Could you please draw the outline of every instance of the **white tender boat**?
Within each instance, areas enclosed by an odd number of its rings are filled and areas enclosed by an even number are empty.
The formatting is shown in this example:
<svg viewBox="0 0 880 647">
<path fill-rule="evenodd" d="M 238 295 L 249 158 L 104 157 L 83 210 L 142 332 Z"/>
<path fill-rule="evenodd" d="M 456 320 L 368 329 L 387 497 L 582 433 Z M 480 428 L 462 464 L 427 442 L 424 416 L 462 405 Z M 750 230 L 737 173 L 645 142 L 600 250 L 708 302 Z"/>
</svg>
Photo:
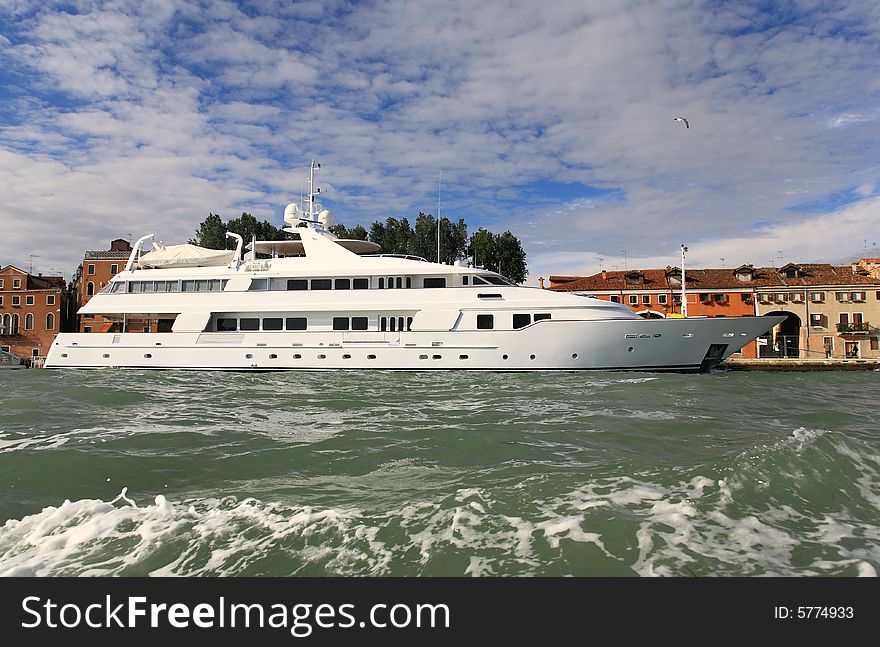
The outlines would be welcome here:
<svg viewBox="0 0 880 647">
<path fill-rule="evenodd" d="M 313 161 L 309 181 L 308 209 L 302 211 L 294 203 L 285 208 L 286 231 L 299 234 L 299 241 L 253 241 L 248 259 L 242 259 L 241 237 L 234 253 L 165 247 L 140 256 L 140 247 L 151 235 L 138 241 L 125 268 L 79 312 L 118 319 L 124 331 L 127 319 L 158 319 L 161 332 L 60 333 L 46 358 L 45 367 L 237 370 L 255 371 L 276 370 L 381 369 L 418 370 L 464 369 L 501 371 L 550 370 L 708 370 L 781 321 L 782 317 L 642 319 L 622 304 L 512 284 L 501 275 L 478 268 L 428 262 L 421 258 L 376 254 L 376 243 L 339 240 L 328 231 L 332 216 L 315 202 Z M 257 259 L 257 253 L 273 255 L 269 258 Z"/>
</svg>

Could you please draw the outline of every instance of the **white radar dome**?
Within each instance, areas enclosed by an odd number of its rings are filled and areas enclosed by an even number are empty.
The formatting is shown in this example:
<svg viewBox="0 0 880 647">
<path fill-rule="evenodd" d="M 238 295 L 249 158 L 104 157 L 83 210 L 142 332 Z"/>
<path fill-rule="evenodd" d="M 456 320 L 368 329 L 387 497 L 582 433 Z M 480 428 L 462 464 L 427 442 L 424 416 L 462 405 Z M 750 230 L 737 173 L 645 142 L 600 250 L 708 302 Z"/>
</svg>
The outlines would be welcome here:
<svg viewBox="0 0 880 647">
<path fill-rule="evenodd" d="M 318 219 L 324 227 L 325 229 L 329 229 L 334 224 L 332 212 L 326 209 L 321 211 L 318 215 Z"/>
<path fill-rule="evenodd" d="M 290 203 L 285 207 L 283 218 L 285 222 L 294 226 L 298 224 L 302 216 L 302 212 L 296 203 Z"/>
</svg>

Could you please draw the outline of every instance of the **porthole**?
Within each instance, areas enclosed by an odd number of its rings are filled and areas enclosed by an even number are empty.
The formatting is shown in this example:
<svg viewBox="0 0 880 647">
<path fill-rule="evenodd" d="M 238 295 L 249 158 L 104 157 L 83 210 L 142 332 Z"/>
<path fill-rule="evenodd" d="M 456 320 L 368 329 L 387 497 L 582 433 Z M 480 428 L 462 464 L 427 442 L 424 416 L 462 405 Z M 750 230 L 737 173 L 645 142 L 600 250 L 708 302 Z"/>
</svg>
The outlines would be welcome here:
<svg viewBox="0 0 880 647">
<path fill-rule="evenodd" d="M 292 356 L 294 360 L 295 359 L 301 359 L 302 355 L 297 353 Z"/>
<path fill-rule="evenodd" d="M 343 354 L 342 359 L 346 360 L 351 359 L 351 355 L 349 354 Z"/>
<path fill-rule="evenodd" d="M 148 353 L 145 353 L 144 356 L 144 358 L 152 358 L 152 354 Z"/>
<path fill-rule="evenodd" d="M 277 359 L 277 354 L 270 354 L 269 357 L 269 359 Z"/>
<path fill-rule="evenodd" d="M 105 353 L 105 354 L 102 355 L 103 358 L 109 358 L 110 356 L 110 355 Z"/>
<path fill-rule="evenodd" d="M 508 359 L 508 355 L 506 354 L 505 353 L 502 357 L 503 360 L 507 360 Z"/>
<path fill-rule="evenodd" d="M 247 359 L 252 359 L 253 357 L 253 355 L 249 353 L 245 355 L 246 360 Z"/>
<path fill-rule="evenodd" d="M 372 354 L 368 354 L 367 357 L 368 360 L 374 360 L 376 359 L 376 355 Z"/>
<path fill-rule="evenodd" d="M 469 359 L 469 356 L 465 354 L 463 354 L 458 356 L 460 360 L 465 360 Z"/>
<path fill-rule="evenodd" d="M 428 355 L 424 354 L 420 354 L 422 355 L 419 355 L 419 359 L 422 360 L 426 360 L 428 359 Z"/>
<path fill-rule="evenodd" d="M 324 354 L 320 354 L 316 357 L 318 357 L 318 359 L 326 359 L 326 355 Z"/>
<path fill-rule="evenodd" d="M 634 350 L 635 349 L 631 346 L 627 348 L 628 352 L 633 352 Z"/>
<path fill-rule="evenodd" d="M 573 358 L 571 359 L 576 359 L 578 358 L 578 354 L 577 353 L 573 353 L 571 357 Z"/>
<path fill-rule="evenodd" d="M 530 360 L 535 360 L 536 356 L 533 354 L 531 355 L 530 356 Z"/>
<path fill-rule="evenodd" d="M 433 357 L 431 357 L 435 360 L 439 360 L 442 359 L 442 355 L 433 355 Z"/>
<path fill-rule="evenodd" d="M 62 353 L 61 357 L 64 358 L 68 357 L 68 354 L 64 353 Z"/>
</svg>

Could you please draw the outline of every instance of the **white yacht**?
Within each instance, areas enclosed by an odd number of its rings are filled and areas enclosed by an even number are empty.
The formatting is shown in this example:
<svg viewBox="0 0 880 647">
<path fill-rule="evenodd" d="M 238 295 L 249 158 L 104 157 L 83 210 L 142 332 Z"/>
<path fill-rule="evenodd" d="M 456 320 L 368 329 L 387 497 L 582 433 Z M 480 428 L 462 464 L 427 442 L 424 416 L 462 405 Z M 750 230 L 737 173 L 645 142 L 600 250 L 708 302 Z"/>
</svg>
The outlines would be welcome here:
<svg viewBox="0 0 880 647">
<path fill-rule="evenodd" d="M 285 210 L 286 231 L 298 234 L 300 240 L 252 242 L 246 258 L 242 257 L 243 240 L 238 235 L 235 253 L 183 245 L 167 247 L 155 244 L 152 252 L 141 254 L 141 246 L 153 235 L 143 236 L 136 244 L 124 269 L 78 312 L 118 321 L 119 332 L 58 334 L 46 359 L 45 367 L 234 370 L 238 371 L 361 369 L 433 370 L 456 369 L 505 371 L 546 370 L 708 370 L 781 321 L 782 317 L 642 319 L 622 304 L 511 284 L 502 275 L 479 268 L 435 263 L 420 258 L 380 253 L 375 242 L 338 239 L 328 231 L 333 217 L 316 202 L 314 161 L 310 172 L 307 208 L 290 203 Z M 158 332 L 126 332 L 126 321 L 134 319 L 159 320 Z"/>
</svg>

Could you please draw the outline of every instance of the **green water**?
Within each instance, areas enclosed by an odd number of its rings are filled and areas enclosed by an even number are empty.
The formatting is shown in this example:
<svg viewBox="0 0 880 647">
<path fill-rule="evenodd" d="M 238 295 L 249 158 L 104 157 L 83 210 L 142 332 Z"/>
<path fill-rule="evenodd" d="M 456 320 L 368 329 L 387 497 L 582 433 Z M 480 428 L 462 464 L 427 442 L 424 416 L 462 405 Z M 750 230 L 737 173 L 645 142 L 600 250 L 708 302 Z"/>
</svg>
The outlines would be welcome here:
<svg viewBox="0 0 880 647">
<path fill-rule="evenodd" d="M 243 373 L 31 370 L 0 373 L 0 575 L 669 575 L 875 575 L 880 569 L 880 372 L 804 373 L 715 372 L 707 375 L 628 373 L 443 373 L 351 372 L 250 374 Z"/>
</svg>

